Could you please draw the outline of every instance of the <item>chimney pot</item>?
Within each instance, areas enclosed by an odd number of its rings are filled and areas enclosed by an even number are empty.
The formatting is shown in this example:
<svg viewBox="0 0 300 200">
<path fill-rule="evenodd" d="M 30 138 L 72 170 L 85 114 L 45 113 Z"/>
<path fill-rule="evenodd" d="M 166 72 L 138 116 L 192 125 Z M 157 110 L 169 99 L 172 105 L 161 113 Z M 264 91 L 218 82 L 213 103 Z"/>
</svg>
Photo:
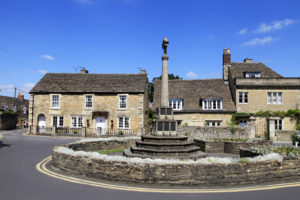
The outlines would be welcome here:
<svg viewBox="0 0 300 200">
<path fill-rule="evenodd" d="M 20 93 L 18 95 L 18 99 L 22 101 L 24 101 L 24 95 Z"/>
</svg>

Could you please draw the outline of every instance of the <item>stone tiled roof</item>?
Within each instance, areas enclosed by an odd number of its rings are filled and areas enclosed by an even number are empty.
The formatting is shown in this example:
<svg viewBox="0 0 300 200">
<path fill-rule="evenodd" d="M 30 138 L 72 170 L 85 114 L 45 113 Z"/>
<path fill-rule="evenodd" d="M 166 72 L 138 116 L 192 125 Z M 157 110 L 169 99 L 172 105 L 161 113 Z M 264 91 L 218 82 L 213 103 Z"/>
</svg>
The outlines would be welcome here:
<svg viewBox="0 0 300 200">
<path fill-rule="evenodd" d="M 47 73 L 35 86 L 29 93 L 144 93 L 147 80 L 147 74 L 96 74 L 62 73 Z"/>
<path fill-rule="evenodd" d="M 261 78 L 282 78 L 282 76 L 271 69 L 262 63 L 261 62 L 255 63 L 236 62 L 232 62 L 231 65 L 231 67 L 229 69 L 231 74 L 233 78 L 242 77 L 244 77 L 244 73 L 247 72 L 260 72 L 261 74 Z"/>
<path fill-rule="evenodd" d="M 183 99 L 184 104 L 182 112 L 189 112 L 187 111 L 195 112 L 200 111 L 204 112 L 199 104 L 200 99 L 205 98 L 211 98 L 222 99 L 223 107 L 223 111 L 232 112 L 236 110 L 234 103 L 232 100 L 231 93 L 229 87 L 229 85 L 224 83 L 223 79 L 202 79 L 204 80 L 198 79 L 200 80 L 169 80 L 169 99 Z M 161 81 L 156 79 L 154 90 L 154 99 L 153 106 L 154 108 L 159 107 L 160 101 Z M 207 112 L 212 112 L 211 110 Z"/>
<path fill-rule="evenodd" d="M 28 111 L 29 109 L 29 100 L 24 99 L 24 101 L 21 100 L 17 98 L 5 96 L 0 96 L 0 110 L 4 110 L 4 108 L 7 104 L 8 108 L 8 110 L 14 110 L 14 103 L 15 103 L 17 107 L 17 111 L 23 111 L 24 106 L 28 107 L 27 108 Z"/>
</svg>

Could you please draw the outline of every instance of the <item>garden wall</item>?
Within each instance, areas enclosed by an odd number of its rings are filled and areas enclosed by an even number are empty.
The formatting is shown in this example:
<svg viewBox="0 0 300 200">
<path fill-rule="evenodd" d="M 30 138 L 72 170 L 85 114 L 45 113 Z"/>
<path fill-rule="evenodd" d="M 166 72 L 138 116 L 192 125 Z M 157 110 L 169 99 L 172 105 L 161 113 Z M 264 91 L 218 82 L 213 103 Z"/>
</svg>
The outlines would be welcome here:
<svg viewBox="0 0 300 200">
<path fill-rule="evenodd" d="M 233 127 L 235 128 L 227 127 L 212 127 L 186 126 L 180 126 L 182 127 L 178 127 L 178 133 L 182 135 L 186 135 L 194 137 L 211 138 L 249 138 L 250 130 L 247 126 L 247 128 Z"/>
<path fill-rule="evenodd" d="M 262 147 L 272 145 L 272 141 L 266 140 L 256 140 L 252 142 L 246 142 L 226 141 L 206 141 L 198 139 L 194 139 L 195 145 L 200 147 L 201 151 L 203 151 L 207 153 L 223 153 L 236 154 L 240 154 L 240 150 L 241 148 L 245 149 L 249 149 L 252 147 Z"/>
<path fill-rule="evenodd" d="M 152 162 L 144 162 L 139 158 L 115 159 L 111 156 L 104 156 L 99 158 L 97 152 L 89 156 L 83 152 L 78 154 L 59 151 L 54 149 L 52 156 L 52 165 L 60 169 L 74 172 L 83 175 L 96 178 L 103 178 L 116 181 L 125 181 L 139 183 L 173 184 L 182 185 L 235 185 L 265 182 L 286 180 L 300 178 L 300 162 L 299 158 L 286 158 L 281 161 L 261 161 L 242 163 L 220 164 L 215 163 L 209 164 L 204 164 L 200 163 L 194 164 L 188 164 L 188 162 L 182 162 L 178 163 L 154 161 Z M 122 144 L 127 145 L 125 141 L 120 143 L 113 142 L 103 143 L 103 141 L 89 143 L 84 141 L 85 144 L 75 143 L 63 146 L 84 150 L 98 149 L 99 147 L 106 148 L 111 145 L 115 148 Z"/>
<path fill-rule="evenodd" d="M 297 131 L 284 131 L 276 130 L 275 134 L 276 138 L 276 141 L 287 142 L 292 142 L 291 135 Z"/>
</svg>

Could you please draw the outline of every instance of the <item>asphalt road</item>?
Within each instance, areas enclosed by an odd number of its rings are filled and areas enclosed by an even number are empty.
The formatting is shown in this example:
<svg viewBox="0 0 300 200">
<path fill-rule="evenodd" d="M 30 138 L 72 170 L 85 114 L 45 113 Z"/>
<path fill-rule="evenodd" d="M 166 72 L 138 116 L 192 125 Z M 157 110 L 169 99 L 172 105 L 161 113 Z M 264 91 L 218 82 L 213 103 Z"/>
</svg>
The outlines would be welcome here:
<svg viewBox="0 0 300 200">
<path fill-rule="evenodd" d="M 3 143 L 0 147 L 0 200 L 62 200 L 90 200 L 94 199 L 117 200 L 164 200 L 168 199 L 181 200 L 183 199 L 224 200 L 276 200 L 282 199 L 287 200 L 296 200 L 300 199 L 300 187 L 287 188 L 281 189 L 261 191 L 226 193 L 204 194 L 172 194 L 150 193 L 133 192 L 113 190 L 100 188 L 73 183 L 68 182 L 50 177 L 40 173 L 35 169 L 35 165 L 40 161 L 51 154 L 52 148 L 56 145 L 73 141 L 76 139 L 66 139 L 43 137 L 23 136 L 21 130 L 15 131 L 1 132 L 3 135 Z"/>
</svg>

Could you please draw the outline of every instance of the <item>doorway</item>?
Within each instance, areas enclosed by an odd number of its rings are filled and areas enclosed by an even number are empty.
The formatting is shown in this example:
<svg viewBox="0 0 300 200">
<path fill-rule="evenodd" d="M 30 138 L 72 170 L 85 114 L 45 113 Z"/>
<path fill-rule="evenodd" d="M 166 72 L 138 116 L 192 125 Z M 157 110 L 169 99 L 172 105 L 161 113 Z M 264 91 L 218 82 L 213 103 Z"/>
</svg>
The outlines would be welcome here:
<svg viewBox="0 0 300 200">
<path fill-rule="evenodd" d="M 96 133 L 102 135 L 100 134 L 105 134 L 106 132 L 105 117 L 101 116 L 97 116 L 99 117 L 96 117 Z"/>
</svg>

